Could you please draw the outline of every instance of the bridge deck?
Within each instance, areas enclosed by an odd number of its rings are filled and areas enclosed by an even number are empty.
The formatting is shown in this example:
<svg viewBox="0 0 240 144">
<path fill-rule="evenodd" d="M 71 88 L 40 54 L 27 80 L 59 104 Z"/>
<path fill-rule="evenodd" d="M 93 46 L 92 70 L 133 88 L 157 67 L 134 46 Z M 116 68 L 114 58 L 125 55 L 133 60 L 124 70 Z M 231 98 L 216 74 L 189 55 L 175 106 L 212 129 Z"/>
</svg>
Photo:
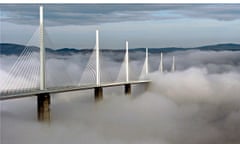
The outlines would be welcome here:
<svg viewBox="0 0 240 144">
<path fill-rule="evenodd" d="M 30 92 L 25 92 L 13 94 L 5 94 L 0 96 L 0 101 L 3 100 L 15 99 L 19 98 L 28 97 L 36 96 L 40 94 L 49 93 L 60 93 L 64 92 L 77 91 L 84 90 L 93 89 L 97 87 L 111 87 L 124 85 L 129 84 L 134 84 L 149 83 L 152 81 L 150 80 L 141 80 L 137 81 L 122 82 L 108 83 L 103 83 L 100 85 L 93 84 L 78 86 L 73 86 L 57 87 L 49 88 L 45 90 L 34 90 Z"/>
</svg>

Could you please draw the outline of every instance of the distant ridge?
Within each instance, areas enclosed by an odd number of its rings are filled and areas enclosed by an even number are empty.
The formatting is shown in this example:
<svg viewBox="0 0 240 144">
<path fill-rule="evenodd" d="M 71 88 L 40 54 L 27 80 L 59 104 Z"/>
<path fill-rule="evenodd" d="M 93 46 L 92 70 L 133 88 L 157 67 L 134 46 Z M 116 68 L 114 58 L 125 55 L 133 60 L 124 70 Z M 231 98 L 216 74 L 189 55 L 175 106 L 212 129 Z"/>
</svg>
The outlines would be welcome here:
<svg viewBox="0 0 240 144">
<path fill-rule="evenodd" d="M 181 51 L 193 50 L 208 51 L 240 51 L 240 44 L 226 43 L 227 44 L 222 44 L 210 45 L 193 48 L 180 48 L 176 47 L 160 48 L 149 48 L 149 52 L 152 53 L 168 52 Z M 0 54 L 3 55 L 20 55 L 26 46 L 17 44 L 7 43 L 1 43 L 0 46 Z M 78 53 L 87 53 L 92 51 L 92 49 L 83 49 L 69 48 L 65 48 L 57 49 L 55 50 L 50 48 L 46 48 L 47 53 L 53 54 L 64 55 L 70 55 Z M 122 49 L 103 49 L 100 51 L 105 52 L 123 52 L 126 50 Z M 143 51 L 145 51 L 145 48 L 133 48 L 129 49 L 130 52 Z M 39 48 L 34 46 L 28 46 L 28 48 L 32 51 L 36 52 L 39 51 Z"/>
</svg>

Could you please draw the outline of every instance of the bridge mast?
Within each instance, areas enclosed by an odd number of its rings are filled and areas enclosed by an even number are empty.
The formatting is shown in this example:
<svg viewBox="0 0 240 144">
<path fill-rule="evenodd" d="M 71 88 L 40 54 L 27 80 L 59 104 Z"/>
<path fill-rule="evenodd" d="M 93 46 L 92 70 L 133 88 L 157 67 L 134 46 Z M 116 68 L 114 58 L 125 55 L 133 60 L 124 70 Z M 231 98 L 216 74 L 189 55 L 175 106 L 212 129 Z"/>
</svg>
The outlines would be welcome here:
<svg viewBox="0 0 240 144">
<path fill-rule="evenodd" d="M 40 90 L 45 90 L 46 88 L 46 79 L 45 72 L 46 74 L 45 67 L 45 55 L 44 38 L 44 29 L 43 12 L 43 6 L 40 6 Z M 41 121 L 50 121 L 50 94 L 48 93 L 37 94 L 37 104 L 38 120 Z"/>
<path fill-rule="evenodd" d="M 172 61 L 172 72 L 175 72 L 175 56 L 173 56 Z"/>
<path fill-rule="evenodd" d="M 99 87 L 100 83 L 100 76 L 99 61 L 99 32 L 100 31 L 96 30 L 96 76 L 97 74 L 96 79 L 96 83 Z"/>
<path fill-rule="evenodd" d="M 100 31 L 96 30 L 96 83 L 97 87 L 95 87 L 94 92 L 94 97 L 96 102 L 101 101 L 103 98 L 103 89 L 100 84 L 100 69 L 99 54 L 99 32 Z"/>
<path fill-rule="evenodd" d="M 127 82 L 129 82 L 129 62 L 128 47 L 128 41 L 126 41 L 126 53 L 125 57 L 126 71 L 126 80 L 127 84 L 125 84 L 125 93 L 126 95 L 130 95 L 131 93 L 131 84 Z"/>
<path fill-rule="evenodd" d="M 148 48 L 146 48 L 146 61 L 145 59 L 146 63 L 146 74 L 147 76 L 149 71 L 148 66 Z"/>
<path fill-rule="evenodd" d="M 45 54 L 44 39 L 44 29 L 43 14 L 43 6 L 40 6 L 40 90 L 44 90 L 46 88 L 46 84 L 45 79 L 46 81 L 45 74 Z"/>
<path fill-rule="evenodd" d="M 163 71 L 163 53 L 161 51 L 160 64 L 160 68 L 159 66 L 160 70 L 161 74 Z"/>
<path fill-rule="evenodd" d="M 129 82 L 129 65 L 128 61 L 129 63 L 128 50 L 128 41 L 126 41 L 126 53 L 125 57 L 126 71 L 126 82 Z"/>
</svg>

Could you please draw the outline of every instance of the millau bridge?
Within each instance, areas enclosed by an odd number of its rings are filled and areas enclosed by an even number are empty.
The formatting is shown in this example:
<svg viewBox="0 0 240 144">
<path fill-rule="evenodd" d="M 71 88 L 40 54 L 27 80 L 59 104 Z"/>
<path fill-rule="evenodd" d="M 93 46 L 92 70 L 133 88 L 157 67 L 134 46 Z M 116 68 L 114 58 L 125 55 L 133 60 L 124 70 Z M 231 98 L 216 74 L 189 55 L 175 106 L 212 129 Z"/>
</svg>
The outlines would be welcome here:
<svg viewBox="0 0 240 144">
<path fill-rule="evenodd" d="M 46 87 L 46 70 L 44 38 L 44 27 L 43 10 L 43 6 L 40 6 L 40 30 L 39 34 L 40 38 L 40 55 L 39 84 L 39 88 L 35 89 L 29 89 L 28 91 L 22 90 L 18 90 L 17 92 L 13 90 L 6 90 L 2 89 L 0 92 L 0 101 L 7 100 L 23 98 L 37 96 L 37 113 L 39 121 L 50 121 L 51 112 L 50 110 L 51 98 L 51 94 L 67 92 L 75 91 L 79 91 L 93 89 L 94 91 L 94 98 L 96 102 L 103 100 L 103 88 L 109 87 L 122 86 L 124 87 L 124 93 L 127 95 L 131 95 L 131 85 L 144 84 L 148 85 L 152 81 L 148 79 L 135 80 L 133 81 L 129 79 L 129 62 L 128 45 L 128 41 L 126 41 L 126 49 L 124 61 L 125 63 L 125 81 L 115 82 L 101 82 L 101 75 L 99 57 L 100 57 L 99 52 L 99 32 L 100 31 L 96 30 L 96 42 L 94 51 L 95 51 L 95 78 L 95 83 L 91 84 L 84 84 L 73 86 Z M 148 75 L 148 49 L 146 49 L 145 64 L 145 75 Z M 162 57 L 161 53 L 160 69 L 161 73 L 163 70 Z M 173 61 L 172 70 L 175 70 L 174 58 L 173 56 Z"/>
</svg>

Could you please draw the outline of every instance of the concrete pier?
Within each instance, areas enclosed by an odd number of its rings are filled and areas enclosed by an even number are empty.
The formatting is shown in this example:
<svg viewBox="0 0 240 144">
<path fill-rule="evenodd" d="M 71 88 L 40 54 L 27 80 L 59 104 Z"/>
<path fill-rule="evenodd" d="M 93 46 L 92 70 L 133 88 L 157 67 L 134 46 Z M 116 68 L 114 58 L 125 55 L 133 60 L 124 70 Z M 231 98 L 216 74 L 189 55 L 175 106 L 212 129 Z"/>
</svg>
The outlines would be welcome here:
<svg viewBox="0 0 240 144">
<path fill-rule="evenodd" d="M 49 122 L 50 120 L 50 94 L 48 93 L 43 93 L 45 94 L 41 94 L 37 95 L 37 103 L 38 119 L 40 121 L 44 121 Z"/>
<path fill-rule="evenodd" d="M 103 88 L 101 87 L 95 87 L 94 90 L 94 97 L 96 102 L 103 100 Z"/>
<path fill-rule="evenodd" d="M 131 84 L 126 84 L 124 85 L 125 89 L 125 94 L 127 95 L 131 95 Z"/>
</svg>

